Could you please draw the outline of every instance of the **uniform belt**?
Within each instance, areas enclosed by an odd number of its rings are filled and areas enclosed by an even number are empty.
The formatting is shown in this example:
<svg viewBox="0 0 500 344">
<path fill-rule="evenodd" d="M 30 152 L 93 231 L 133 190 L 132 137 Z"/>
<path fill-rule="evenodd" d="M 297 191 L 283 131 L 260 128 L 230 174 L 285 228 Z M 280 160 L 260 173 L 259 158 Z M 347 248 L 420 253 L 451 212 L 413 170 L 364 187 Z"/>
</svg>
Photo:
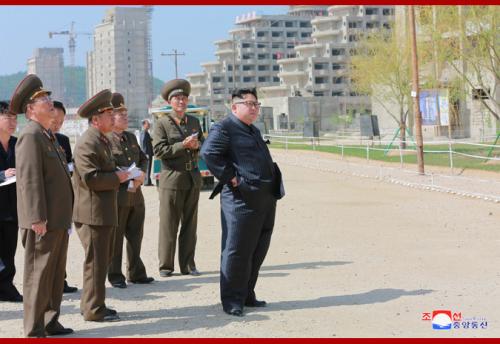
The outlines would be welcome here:
<svg viewBox="0 0 500 344">
<path fill-rule="evenodd" d="M 166 163 L 165 164 L 167 168 L 167 169 L 181 172 L 195 170 L 198 168 L 198 164 L 195 162 L 190 161 L 182 164 L 174 165 L 176 166 Z"/>
</svg>

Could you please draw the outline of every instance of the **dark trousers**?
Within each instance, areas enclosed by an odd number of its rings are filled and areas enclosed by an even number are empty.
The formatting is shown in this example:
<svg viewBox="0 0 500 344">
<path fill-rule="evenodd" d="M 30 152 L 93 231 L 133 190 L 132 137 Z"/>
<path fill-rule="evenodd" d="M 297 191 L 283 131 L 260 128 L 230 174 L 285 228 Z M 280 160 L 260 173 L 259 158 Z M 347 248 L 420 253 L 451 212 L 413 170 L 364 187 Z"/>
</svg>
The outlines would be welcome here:
<svg viewBox="0 0 500 344">
<path fill-rule="evenodd" d="M 118 207 L 118 226 L 115 232 L 113 244 L 112 258 L 108 268 L 108 279 L 110 283 L 125 282 L 125 277 L 122 272 L 123 241 L 125 237 L 127 241 L 126 249 L 127 257 L 127 264 L 126 268 L 127 280 L 132 281 L 136 281 L 147 277 L 145 267 L 140 257 L 141 246 L 143 237 L 143 233 L 145 214 L 145 207 L 143 203 L 132 207 Z"/>
<path fill-rule="evenodd" d="M 4 297 L 8 298 L 19 294 L 13 283 L 13 281 L 16 271 L 14 260 L 17 246 L 18 234 L 18 225 L 16 222 L 0 221 L 0 257 L 5 267 L 0 273 L 0 297 Z"/>
<path fill-rule="evenodd" d="M 174 261 L 179 223 L 181 222 L 179 237 L 179 249 L 178 256 L 180 269 L 181 273 L 187 273 L 196 268 L 195 261 L 195 250 L 197 238 L 197 218 L 200 189 L 194 187 L 187 190 L 159 189 L 160 208 L 159 245 L 159 270 L 163 271 L 167 270 L 174 271 Z"/>
<path fill-rule="evenodd" d="M 80 239 L 85 252 L 85 259 L 83 267 L 83 285 L 80 306 L 84 319 L 93 321 L 102 319 L 106 315 L 105 294 L 105 284 L 110 258 L 110 249 L 115 227 L 109 226 L 97 226 L 75 223 L 76 230 Z"/>
<path fill-rule="evenodd" d="M 226 311 L 234 307 L 243 308 L 245 301 L 255 301 L 255 288 L 260 268 L 267 253 L 270 244 L 274 223 L 276 208 L 276 200 L 271 194 L 263 196 L 258 210 L 250 208 L 243 200 L 238 189 L 231 188 L 225 185 L 221 194 L 221 221 L 222 229 L 221 252 L 220 287 L 222 305 Z"/>
<path fill-rule="evenodd" d="M 144 182 L 145 185 L 152 184 L 151 176 L 152 170 L 153 155 L 152 154 L 150 155 L 146 155 L 148 156 L 148 160 L 147 169 L 146 178 Z"/>
<path fill-rule="evenodd" d="M 40 238 L 32 229 L 22 229 L 22 241 L 25 248 L 25 258 L 23 288 L 24 324 L 24 332 L 26 337 L 45 337 L 45 330 L 52 331 L 62 328 L 62 326 L 58 321 L 63 292 L 64 278 L 67 254 L 68 242 L 68 234 L 66 229 L 47 231 L 45 235 Z"/>
</svg>

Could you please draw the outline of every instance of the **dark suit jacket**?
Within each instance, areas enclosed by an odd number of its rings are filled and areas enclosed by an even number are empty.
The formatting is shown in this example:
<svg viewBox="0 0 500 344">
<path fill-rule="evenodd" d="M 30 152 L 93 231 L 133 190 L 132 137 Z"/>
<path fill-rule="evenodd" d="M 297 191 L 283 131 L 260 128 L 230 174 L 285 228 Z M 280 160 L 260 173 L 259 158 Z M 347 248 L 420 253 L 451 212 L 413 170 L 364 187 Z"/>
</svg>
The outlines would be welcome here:
<svg viewBox="0 0 500 344">
<path fill-rule="evenodd" d="M 55 133 L 55 136 L 60 146 L 63 150 L 66 157 L 67 164 L 72 162 L 72 152 L 69 137 L 63 134 L 59 133 Z"/>
<path fill-rule="evenodd" d="M 260 131 L 253 125 L 248 126 L 232 114 L 221 121 L 213 125 L 209 135 L 202 147 L 201 154 L 209 169 L 219 181 L 212 194 L 211 198 L 221 191 L 223 185 L 229 184 L 231 179 L 236 176 L 239 182 L 238 189 L 246 203 L 253 208 L 258 207 L 260 198 L 271 193 L 277 199 L 282 197 L 279 191 L 281 173 L 273 162 L 267 146 L 263 140 Z"/>
<path fill-rule="evenodd" d="M 0 187 L 0 221 L 8 221 L 17 222 L 17 211 L 16 184 L 14 183 L 6 186 Z M 6 152 L 0 143 L 0 183 L 5 181 L 5 170 L 11 168 L 15 168 L 15 145 L 18 138 L 11 136 L 8 143 L 8 151 Z"/>
<path fill-rule="evenodd" d="M 71 181 L 65 157 L 62 153 L 58 143 L 54 138 L 52 141 L 47 131 L 36 121 L 29 121 L 21 133 L 16 144 L 16 167 L 17 205 L 20 228 L 31 229 L 32 224 L 42 221 L 47 221 L 47 230 L 66 230 L 71 227 L 71 220 L 73 200 L 73 191 L 71 185 Z"/>
<path fill-rule="evenodd" d="M 140 134 L 140 143 L 142 151 L 151 158 L 153 155 L 153 149 L 152 138 L 148 131 L 142 130 Z"/>
</svg>

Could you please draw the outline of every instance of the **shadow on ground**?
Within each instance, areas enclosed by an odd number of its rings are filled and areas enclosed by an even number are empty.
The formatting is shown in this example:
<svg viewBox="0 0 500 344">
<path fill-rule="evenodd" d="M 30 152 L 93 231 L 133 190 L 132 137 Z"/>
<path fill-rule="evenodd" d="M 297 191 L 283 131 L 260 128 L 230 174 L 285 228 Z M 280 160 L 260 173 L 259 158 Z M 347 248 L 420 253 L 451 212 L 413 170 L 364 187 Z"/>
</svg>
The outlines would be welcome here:
<svg viewBox="0 0 500 344">
<path fill-rule="evenodd" d="M 427 294 L 434 291 L 422 289 L 409 291 L 401 289 L 388 289 L 376 289 L 364 293 L 348 295 L 328 296 L 310 300 L 284 301 L 271 303 L 265 308 L 245 310 L 246 315 L 241 318 L 234 317 L 224 314 L 219 304 L 204 306 L 195 306 L 170 309 L 162 309 L 151 311 L 121 312 L 122 321 L 108 324 L 102 328 L 79 330 L 75 333 L 74 337 L 148 336 L 163 336 L 175 331 L 189 331 L 201 329 L 211 329 L 220 328 L 234 322 L 247 322 L 268 320 L 267 312 L 288 311 L 343 306 L 357 306 L 369 304 L 388 302 L 406 296 L 418 296 Z"/>
</svg>

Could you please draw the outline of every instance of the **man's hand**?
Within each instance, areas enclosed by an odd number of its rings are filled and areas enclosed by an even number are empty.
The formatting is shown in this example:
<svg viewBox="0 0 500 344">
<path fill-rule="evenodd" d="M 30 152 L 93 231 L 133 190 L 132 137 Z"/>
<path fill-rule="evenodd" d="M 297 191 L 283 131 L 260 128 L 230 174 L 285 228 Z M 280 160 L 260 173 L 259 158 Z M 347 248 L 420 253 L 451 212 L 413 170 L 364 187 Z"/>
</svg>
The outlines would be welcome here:
<svg viewBox="0 0 500 344">
<path fill-rule="evenodd" d="M 134 186 L 134 188 L 136 188 L 144 183 L 145 175 L 145 173 L 141 171 L 141 175 L 133 180 Z"/>
<path fill-rule="evenodd" d="M 182 143 L 183 143 L 184 148 L 189 149 L 194 149 L 192 150 L 198 149 L 199 145 L 199 140 L 198 142 L 197 136 L 193 136 L 191 135 L 184 139 Z"/>
<path fill-rule="evenodd" d="M 236 177 L 236 176 L 234 177 L 230 180 L 231 184 L 233 187 L 237 187 L 238 185 L 238 181 Z"/>
<path fill-rule="evenodd" d="M 6 170 L 5 171 L 4 173 L 6 178 L 11 177 L 16 175 L 16 169 L 14 168 L 10 168 Z"/>
<path fill-rule="evenodd" d="M 32 224 L 31 228 L 37 235 L 42 236 L 46 234 L 47 230 L 45 221 L 41 221 L 43 222 L 40 222 Z"/>
<path fill-rule="evenodd" d="M 116 171 L 115 173 L 119 179 L 120 183 L 122 183 L 128 180 L 128 172 L 126 171 Z"/>
</svg>

